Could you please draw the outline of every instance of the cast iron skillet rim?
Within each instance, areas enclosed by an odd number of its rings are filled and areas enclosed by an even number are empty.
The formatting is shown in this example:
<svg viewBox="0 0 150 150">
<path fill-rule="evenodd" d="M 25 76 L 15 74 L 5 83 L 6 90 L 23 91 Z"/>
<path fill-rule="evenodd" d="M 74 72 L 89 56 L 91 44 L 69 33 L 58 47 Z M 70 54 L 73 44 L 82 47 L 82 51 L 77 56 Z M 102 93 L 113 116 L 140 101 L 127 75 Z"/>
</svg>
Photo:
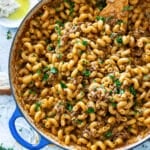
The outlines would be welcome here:
<svg viewBox="0 0 150 150">
<path fill-rule="evenodd" d="M 53 144 L 54 144 L 59 147 L 65 149 L 63 150 L 68 150 L 71 148 L 64 146 L 58 142 L 42 132 L 42 131 L 35 126 L 34 123 L 30 122 L 29 118 L 28 120 L 27 118 L 23 111 L 23 110 L 20 104 L 18 104 L 18 103 L 15 96 L 14 92 L 13 83 L 11 77 L 11 61 L 13 48 L 16 40 L 16 38 L 18 34 L 20 29 L 25 22 L 26 21 L 27 21 L 29 16 L 32 11 L 36 9 L 37 6 L 41 5 L 41 3 L 46 3 L 42 1 L 45 1 L 43 0 L 40 1 L 30 10 L 22 21 L 17 30 L 17 32 L 16 32 L 11 45 L 9 53 L 8 70 L 9 79 L 10 87 L 12 94 L 13 97 L 16 105 L 16 108 L 14 109 L 19 109 L 22 115 L 22 116 L 27 122 L 39 135 L 40 136 L 42 136 L 47 140 Z M 128 146 L 129 145 L 125 145 L 125 148 L 125 149 L 124 148 L 124 147 L 118 148 L 115 150 L 124 150 L 122 149 L 126 150 L 132 150 L 132 148 L 136 148 L 136 147 L 150 139 L 150 134 L 148 135 L 144 138 Z M 48 0 L 44 0 L 47 2 L 48 2 Z M 30 17 L 29 21 L 31 19 Z"/>
</svg>

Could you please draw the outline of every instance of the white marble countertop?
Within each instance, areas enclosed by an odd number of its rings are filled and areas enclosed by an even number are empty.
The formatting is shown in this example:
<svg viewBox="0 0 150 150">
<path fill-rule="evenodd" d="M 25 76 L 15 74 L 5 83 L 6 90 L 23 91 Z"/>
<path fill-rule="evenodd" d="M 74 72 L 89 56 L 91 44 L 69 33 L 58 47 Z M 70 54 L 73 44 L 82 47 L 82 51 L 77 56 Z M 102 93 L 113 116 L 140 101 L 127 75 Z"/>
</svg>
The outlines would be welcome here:
<svg viewBox="0 0 150 150">
<path fill-rule="evenodd" d="M 13 112 L 14 112 L 15 108 L 16 107 L 15 102 L 12 96 L 0 96 L 0 145 L 0 150 L 6 150 L 2 148 L 1 147 L 10 148 L 11 148 L 14 150 L 24 150 L 25 148 L 16 142 L 9 130 L 8 123 L 8 122 L 11 117 Z M 8 65 L 9 53 L 12 41 L 17 29 L 11 29 L 0 26 L 0 72 L 4 72 L 8 73 Z M 37 138 L 38 138 L 38 134 L 31 128 L 23 118 L 19 118 L 16 122 L 16 125 L 22 137 L 28 141 L 32 143 L 34 143 Z M 133 149 L 134 150 L 150 150 L 150 140 L 149 140 L 144 143 Z M 44 146 L 43 150 L 59 150 L 61 149 L 53 145 L 50 145 L 45 147 Z M 7 33 L 9 29 L 13 37 L 11 39 L 7 39 Z"/>
</svg>

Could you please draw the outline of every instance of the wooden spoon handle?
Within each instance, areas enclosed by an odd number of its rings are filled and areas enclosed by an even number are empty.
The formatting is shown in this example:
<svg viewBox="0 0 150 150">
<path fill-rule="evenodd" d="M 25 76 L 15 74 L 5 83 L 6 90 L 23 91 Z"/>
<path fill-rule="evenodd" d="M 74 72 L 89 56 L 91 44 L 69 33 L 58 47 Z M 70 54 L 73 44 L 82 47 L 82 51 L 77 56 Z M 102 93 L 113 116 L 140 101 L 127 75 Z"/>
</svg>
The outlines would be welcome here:
<svg viewBox="0 0 150 150">
<path fill-rule="evenodd" d="M 0 72 L 0 95 L 10 95 L 11 93 L 10 87 L 9 83 L 8 74 L 4 72 Z"/>
</svg>

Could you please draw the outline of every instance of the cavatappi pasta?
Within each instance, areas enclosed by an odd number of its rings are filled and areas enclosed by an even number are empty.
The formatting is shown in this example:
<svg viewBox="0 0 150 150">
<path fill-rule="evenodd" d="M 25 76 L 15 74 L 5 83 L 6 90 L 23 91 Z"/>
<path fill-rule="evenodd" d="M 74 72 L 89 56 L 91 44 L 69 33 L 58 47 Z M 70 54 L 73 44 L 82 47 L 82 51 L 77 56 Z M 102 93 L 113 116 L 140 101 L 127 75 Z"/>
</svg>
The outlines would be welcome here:
<svg viewBox="0 0 150 150">
<path fill-rule="evenodd" d="M 14 83 L 18 100 L 39 128 L 46 133 L 52 134 L 57 140 L 66 145 L 78 145 L 75 149 L 88 150 L 104 150 L 113 149 L 136 142 L 140 137 L 142 138 L 148 134 L 150 129 L 150 30 L 149 9 L 147 4 L 150 1 L 129 0 L 129 5 L 124 7 L 122 14 L 128 11 L 129 15 L 128 23 L 121 20 L 116 20 L 114 16 L 103 17 L 99 15 L 104 5 L 94 0 L 87 1 L 85 0 L 65 0 L 58 3 L 54 1 L 42 6 L 28 23 L 17 44 L 14 71 L 15 76 Z M 127 29 L 124 28 L 126 23 Z"/>
</svg>

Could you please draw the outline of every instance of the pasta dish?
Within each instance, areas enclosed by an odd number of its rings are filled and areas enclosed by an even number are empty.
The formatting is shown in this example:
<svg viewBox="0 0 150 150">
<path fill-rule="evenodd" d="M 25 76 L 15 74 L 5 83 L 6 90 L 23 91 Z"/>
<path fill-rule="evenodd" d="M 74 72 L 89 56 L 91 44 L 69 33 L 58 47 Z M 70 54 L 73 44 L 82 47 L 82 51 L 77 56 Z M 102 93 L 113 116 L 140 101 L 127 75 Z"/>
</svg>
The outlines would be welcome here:
<svg viewBox="0 0 150 150">
<path fill-rule="evenodd" d="M 105 150 L 114 149 L 134 143 L 149 134 L 150 128 L 150 13 L 149 0 L 124 0 L 125 6 L 119 5 L 120 15 L 116 16 L 113 12 L 108 15 L 103 12 L 107 4 L 102 0 L 63 0 L 57 1 L 55 0 L 48 3 L 40 8 L 27 23 L 17 43 L 15 50 L 15 62 L 13 66 L 15 92 L 18 100 L 21 105 L 39 129 L 57 141 L 69 146 L 74 145 L 75 149 L 88 150 Z M 114 1 L 107 0 L 108 5 Z"/>
</svg>

